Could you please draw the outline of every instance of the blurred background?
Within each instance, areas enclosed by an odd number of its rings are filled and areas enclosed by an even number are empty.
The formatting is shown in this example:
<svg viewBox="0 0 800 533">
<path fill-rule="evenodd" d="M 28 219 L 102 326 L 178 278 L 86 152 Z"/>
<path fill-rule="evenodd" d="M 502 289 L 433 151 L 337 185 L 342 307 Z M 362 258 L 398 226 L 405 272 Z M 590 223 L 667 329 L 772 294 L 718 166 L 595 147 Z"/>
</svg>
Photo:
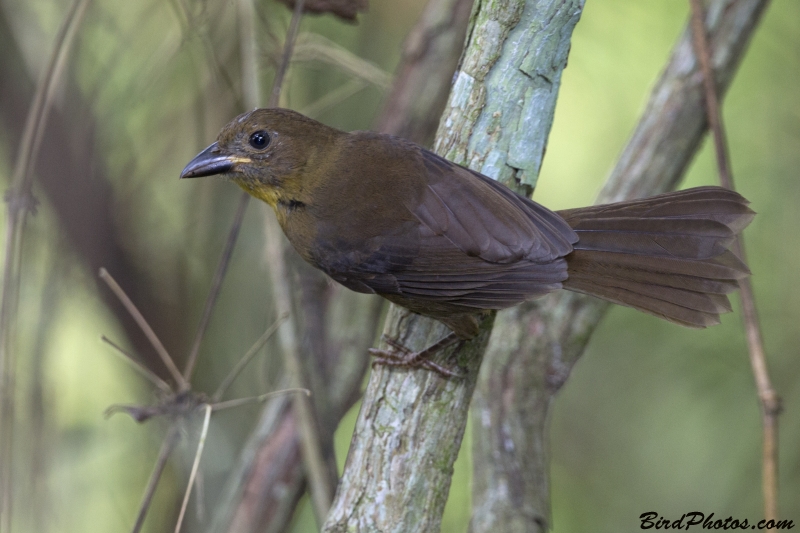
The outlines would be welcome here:
<svg viewBox="0 0 800 533">
<path fill-rule="evenodd" d="M 33 192 L 39 203 L 25 230 L 17 330 L 14 450 L 14 532 L 128 531 L 131 527 L 167 425 L 159 418 L 140 425 L 125 415 L 102 417 L 111 404 L 154 404 L 154 389 L 98 339 L 104 334 L 135 353 L 164 378 L 164 366 L 96 274 L 104 266 L 130 294 L 175 358 L 185 360 L 240 194 L 236 186 L 216 180 L 177 180 L 188 160 L 214 140 L 220 127 L 243 109 L 235 2 L 212 0 L 116 2 L 97 0 L 89 4 L 54 104 L 35 167 Z M 607 315 L 554 405 L 551 436 L 553 524 L 556 532 L 637 530 L 639 514 L 653 510 L 672 519 L 691 511 L 761 520 L 761 419 L 737 307 L 718 327 L 703 331 L 687 330 L 619 307 Z M 785 403 L 780 430 L 781 515 L 800 523 L 800 284 L 796 282 L 800 253 L 795 229 L 800 225 L 800 2 L 775 0 L 767 10 L 723 105 L 737 187 L 758 214 L 745 236 L 773 383 Z M 554 210 L 590 204 L 635 125 L 651 88 L 688 18 L 688 2 L 589 1 L 574 34 L 536 199 Z M 381 109 L 406 35 L 422 12 L 425 0 L 373 2 L 355 25 L 327 16 L 305 16 L 299 31 L 310 45 L 300 49 L 290 70 L 281 103 L 343 130 L 372 128 Z M 263 230 L 269 207 L 252 201 L 199 358 L 193 389 L 210 393 L 274 319 Z M 49 59 L 57 30 L 72 2 L 62 0 L 0 0 L 0 175 L 8 184 L 34 87 Z M 204 513 L 209 516 L 261 408 L 250 405 L 213 416 L 202 466 Z M 144 531 L 172 531 L 202 418 L 195 417 L 182 426 L 184 436 L 161 484 Z M 256 7 L 262 85 L 268 88 L 291 13 L 282 4 L 258 1 Z M 271 340 L 262 354 L 234 384 L 226 398 L 244 397 L 279 388 L 282 374 L 277 345 Z M 469 430 L 458 461 L 442 531 L 465 531 L 470 517 Z M 707 142 L 684 182 L 685 187 L 717 183 L 713 155 Z M 353 406 L 335 431 L 335 455 L 341 468 L 359 404 Z M 302 501 L 289 530 L 314 531 L 314 521 L 307 502 Z M 204 521 L 192 503 L 186 531 L 202 531 Z"/>
</svg>

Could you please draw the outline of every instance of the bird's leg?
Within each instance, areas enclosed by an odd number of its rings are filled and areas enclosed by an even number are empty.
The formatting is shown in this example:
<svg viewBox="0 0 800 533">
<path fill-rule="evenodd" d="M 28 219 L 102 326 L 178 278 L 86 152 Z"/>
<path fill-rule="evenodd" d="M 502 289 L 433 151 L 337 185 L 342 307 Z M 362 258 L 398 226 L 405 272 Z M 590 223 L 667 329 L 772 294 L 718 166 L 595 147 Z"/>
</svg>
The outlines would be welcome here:
<svg viewBox="0 0 800 533">
<path fill-rule="evenodd" d="M 370 348 L 369 353 L 375 357 L 373 364 L 381 364 L 389 366 L 412 368 L 422 368 L 434 371 L 445 377 L 463 377 L 463 375 L 430 360 L 430 356 L 456 343 L 464 342 L 452 332 L 445 337 L 421 351 L 413 352 L 395 340 L 384 336 L 384 340 L 390 346 L 389 350 Z"/>
</svg>

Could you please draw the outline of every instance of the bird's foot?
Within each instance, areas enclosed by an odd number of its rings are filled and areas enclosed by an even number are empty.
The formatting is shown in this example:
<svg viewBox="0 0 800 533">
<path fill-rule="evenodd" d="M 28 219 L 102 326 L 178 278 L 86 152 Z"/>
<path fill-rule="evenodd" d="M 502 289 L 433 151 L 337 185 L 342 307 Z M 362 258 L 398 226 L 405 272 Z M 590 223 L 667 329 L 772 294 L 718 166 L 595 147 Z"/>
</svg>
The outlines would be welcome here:
<svg viewBox="0 0 800 533">
<path fill-rule="evenodd" d="M 430 357 L 439 351 L 455 343 L 462 342 L 453 332 L 424 350 L 413 352 L 394 339 L 383 336 L 383 340 L 389 345 L 389 350 L 383 350 L 371 347 L 368 352 L 375 358 L 373 364 L 382 364 L 388 366 L 411 368 L 422 368 L 436 372 L 445 377 L 458 378 L 463 378 L 464 374 L 441 365 L 431 360 Z"/>
</svg>

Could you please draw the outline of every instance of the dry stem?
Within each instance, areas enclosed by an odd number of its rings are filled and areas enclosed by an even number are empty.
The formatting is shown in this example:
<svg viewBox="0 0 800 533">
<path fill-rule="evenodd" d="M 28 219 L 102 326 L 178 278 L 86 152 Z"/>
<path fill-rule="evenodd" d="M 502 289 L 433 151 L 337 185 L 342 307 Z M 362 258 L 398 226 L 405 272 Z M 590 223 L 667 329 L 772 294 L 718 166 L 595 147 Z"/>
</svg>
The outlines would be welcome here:
<svg viewBox="0 0 800 533">
<path fill-rule="evenodd" d="M 107 284 L 137 323 L 145 334 L 169 371 L 181 391 L 190 389 L 190 385 L 180 372 L 169 354 L 163 344 L 152 329 L 144 317 L 132 301 L 105 268 L 100 268 L 99 277 Z"/>
<path fill-rule="evenodd" d="M 210 291 L 205 303 L 203 313 L 183 374 L 184 381 L 188 385 L 194 369 L 202 340 L 205 334 L 223 282 L 235 246 L 250 197 L 247 193 L 242 193 L 238 207 L 230 230 L 228 234 L 223 252 L 213 279 Z"/>
<path fill-rule="evenodd" d="M 136 520 L 132 529 L 132 533 L 139 533 L 142 527 L 157 487 L 167 463 L 169 457 L 178 441 L 179 431 L 176 423 L 173 422 L 170 426 L 167 435 L 164 440 L 142 500 Z"/>
<path fill-rule="evenodd" d="M 212 411 L 212 406 L 208 404 L 204 405 L 205 414 L 197 449 L 187 485 L 184 497 L 176 524 L 175 529 L 175 533 L 179 533 L 181 528 L 191 493 L 198 470 L 206 440 Z"/>
<path fill-rule="evenodd" d="M 778 418 L 781 408 L 780 398 L 772 386 L 767 366 L 763 340 L 756 309 L 755 299 L 750 278 L 746 278 L 740 281 L 740 294 L 743 318 L 749 351 L 749 356 L 761 406 L 763 434 L 762 473 L 762 489 L 764 501 L 764 517 L 768 520 L 778 520 Z M 694 47 L 703 75 L 704 94 L 709 126 L 713 134 L 716 159 L 721 185 L 735 191 L 731 167 L 729 153 L 713 69 L 711 63 L 711 57 L 704 22 L 704 13 L 700 0 L 690 0 L 692 12 L 692 30 Z M 746 262 L 743 237 L 739 235 L 734 245 L 735 253 Z"/>
<path fill-rule="evenodd" d="M 148 368 L 129 352 L 113 341 L 104 335 L 101 335 L 101 341 L 107 344 L 115 350 L 115 353 L 121 354 L 123 360 L 130 364 L 134 370 L 147 379 L 157 387 L 166 393 L 171 393 L 172 390 L 168 383 L 163 380 L 156 374 Z"/>
</svg>

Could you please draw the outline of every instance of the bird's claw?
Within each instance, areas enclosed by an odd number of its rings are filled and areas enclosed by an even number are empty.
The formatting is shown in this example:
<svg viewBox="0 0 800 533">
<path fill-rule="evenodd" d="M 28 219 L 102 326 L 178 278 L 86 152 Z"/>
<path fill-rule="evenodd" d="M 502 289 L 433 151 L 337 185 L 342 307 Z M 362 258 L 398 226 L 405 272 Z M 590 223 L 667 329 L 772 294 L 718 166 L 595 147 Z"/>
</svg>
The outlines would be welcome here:
<svg viewBox="0 0 800 533">
<path fill-rule="evenodd" d="M 433 361 L 428 357 L 436 352 L 426 349 L 415 353 L 395 340 L 384 336 L 383 339 L 390 348 L 387 350 L 373 348 L 368 349 L 370 355 L 374 357 L 373 364 L 382 364 L 388 366 L 410 368 L 421 368 L 436 372 L 444 377 L 455 378 L 461 378 L 465 377 L 463 373 L 450 369 Z"/>
</svg>

